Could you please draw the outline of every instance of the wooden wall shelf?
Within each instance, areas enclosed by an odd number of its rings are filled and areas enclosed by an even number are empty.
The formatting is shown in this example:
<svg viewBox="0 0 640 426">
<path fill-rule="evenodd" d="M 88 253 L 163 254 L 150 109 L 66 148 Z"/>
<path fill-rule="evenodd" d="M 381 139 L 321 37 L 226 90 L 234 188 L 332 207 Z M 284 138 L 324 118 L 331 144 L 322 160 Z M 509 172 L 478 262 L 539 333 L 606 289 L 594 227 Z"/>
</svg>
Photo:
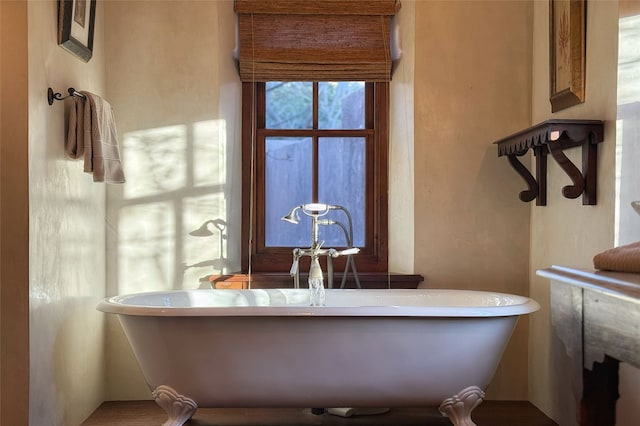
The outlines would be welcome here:
<svg viewBox="0 0 640 426">
<path fill-rule="evenodd" d="M 564 197 L 573 199 L 583 195 L 583 205 L 597 205 L 596 193 L 597 171 L 597 144 L 604 140 L 604 122 L 597 120 L 553 119 L 538 124 L 534 126 L 494 142 L 498 147 L 498 156 L 507 156 L 511 165 L 527 184 L 529 188 L 520 192 L 519 197 L 521 201 L 529 202 L 535 199 L 538 206 L 546 206 L 547 167 L 547 153 L 551 155 L 572 181 L 571 185 L 563 186 L 562 193 Z M 564 152 L 565 149 L 582 146 L 582 171 L 568 159 Z M 527 167 L 517 159 L 525 154 L 531 148 L 536 159 L 535 178 Z"/>
</svg>

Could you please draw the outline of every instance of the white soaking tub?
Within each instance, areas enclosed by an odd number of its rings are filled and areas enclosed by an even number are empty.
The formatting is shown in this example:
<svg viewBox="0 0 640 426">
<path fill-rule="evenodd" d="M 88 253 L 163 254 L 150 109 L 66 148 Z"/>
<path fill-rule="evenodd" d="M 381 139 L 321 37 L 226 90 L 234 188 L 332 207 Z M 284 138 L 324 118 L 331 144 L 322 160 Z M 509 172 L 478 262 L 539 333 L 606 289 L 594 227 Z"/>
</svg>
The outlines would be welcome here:
<svg viewBox="0 0 640 426">
<path fill-rule="evenodd" d="M 458 290 L 326 290 L 326 306 L 309 306 L 309 289 L 213 290 L 208 289 L 133 294 L 108 298 L 99 304 L 98 309 L 118 316 L 153 395 L 170 416 L 164 426 L 179 426 L 188 420 L 198 407 L 401 407 L 436 406 L 457 426 L 472 426 L 471 412 L 481 401 L 519 316 L 539 310 L 539 304 L 526 297 L 499 293 Z"/>
</svg>

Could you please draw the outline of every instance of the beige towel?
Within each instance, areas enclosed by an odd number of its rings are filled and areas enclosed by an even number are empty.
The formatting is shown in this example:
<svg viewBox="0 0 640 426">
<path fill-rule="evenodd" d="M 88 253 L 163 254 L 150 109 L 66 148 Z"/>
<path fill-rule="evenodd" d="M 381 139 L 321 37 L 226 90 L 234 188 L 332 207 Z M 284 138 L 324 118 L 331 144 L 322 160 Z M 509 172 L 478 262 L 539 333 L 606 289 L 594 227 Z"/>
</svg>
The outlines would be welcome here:
<svg viewBox="0 0 640 426">
<path fill-rule="evenodd" d="M 72 159 L 76 159 L 83 158 L 84 152 L 84 99 L 73 95 L 71 98 L 69 115 L 68 120 L 68 130 L 65 145 L 65 152 L 68 157 Z"/>
<path fill-rule="evenodd" d="M 115 120 L 110 104 L 99 96 L 88 92 L 80 92 L 86 96 L 84 111 L 84 172 L 93 173 L 93 182 L 124 183 L 125 180 L 120 158 Z"/>
<path fill-rule="evenodd" d="M 595 269 L 623 272 L 640 273 L 640 242 L 636 242 L 630 244 L 613 248 L 596 255 L 593 260 Z"/>
<path fill-rule="evenodd" d="M 112 109 L 109 103 L 100 97 L 89 92 L 83 91 L 86 100 L 76 96 L 72 97 L 72 105 L 69 116 L 69 123 L 68 134 L 65 146 L 65 152 L 71 158 L 77 159 L 83 156 L 84 160 L 84 172 L 92 173 L 94 182 L 117 183 L 124 183 L 125 179 L 120 159 L 115 121 Z"/>
</svg>

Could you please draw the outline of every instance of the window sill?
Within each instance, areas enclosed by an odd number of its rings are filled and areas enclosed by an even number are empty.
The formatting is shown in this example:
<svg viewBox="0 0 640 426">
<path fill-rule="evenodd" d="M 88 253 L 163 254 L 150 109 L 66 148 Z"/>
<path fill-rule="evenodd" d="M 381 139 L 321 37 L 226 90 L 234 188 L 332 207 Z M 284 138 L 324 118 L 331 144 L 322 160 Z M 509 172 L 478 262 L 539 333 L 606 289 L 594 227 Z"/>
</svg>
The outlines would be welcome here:
<svg viewBox="0 0 640 426">
<path fill-rule="evenodd" d="M 367 289 L 383 289 L 387 288 L 398 289 L 414 289 L 424 280 L 424 276 L 413 274 L 363 273 L 359 271 L 358 275 L 362 288 Z M 287 273 L 253 273 L 251 276 L 251 288 L 255 289 L 270 288 L 289 288 L 293 287 L 293 278 Z M 239 274 L 217 275 L 211 275 L 208 280 L 215 289 L 244 289 L 249 287 L 249 274 Z M 344 288 L 357 288 L 355 281 L 351 275 L 349 275 Z M 340 285 L 342 273 L 334 275 L 334 287 L 338 288 Z M 306 284 L 307 274 L 301 274 L 300 278 L 302 282 Z"/>
</svg>

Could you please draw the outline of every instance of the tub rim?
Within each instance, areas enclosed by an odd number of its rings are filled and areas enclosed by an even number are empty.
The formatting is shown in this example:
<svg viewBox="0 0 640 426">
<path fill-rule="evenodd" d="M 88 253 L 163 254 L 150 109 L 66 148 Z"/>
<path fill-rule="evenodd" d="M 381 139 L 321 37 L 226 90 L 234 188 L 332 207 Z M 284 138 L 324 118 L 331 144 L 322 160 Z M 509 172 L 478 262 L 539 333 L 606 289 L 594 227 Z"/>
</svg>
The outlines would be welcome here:
<svg viewBox="0 0 640 426">
<path fill-rule="evenodd" d="M 511 298 L 520 302 L 514 304 L 498 306 L 434 306 L 380 305 L 326 306 L 288 305 L 264 306 L 238 306 L 180 307 L 152 306 L 137 304 L 124 304 L 123 301 L 128 298 L 143 296 L 155 296 L 161 294 L 219 291 L 249 292 L 259 290 L 307 290 L 303 289 L 279 288 L 275 289 L 252 289 L 232 290 L 198 289 L 151 291 L 125 294 L 105 298 L 99 302 L 96 308 L 102 312 L 120 315 L 154 317 L 158 316 L 175 317 L 250 317 L 254 316 L 275 317 L 417 317 L 458 318 L 502 317 L 529 314 L 539 310 L 540 306 L 536 301 L 526 296 L 483 290 L 447 289 L 327 289 L 326 292 L 367 292 L 378 295 L 388 292 L 401 293 L 417 292 L 422 293 L 436 292 L 445 293 L 461 292 Z"/>
</svg>

